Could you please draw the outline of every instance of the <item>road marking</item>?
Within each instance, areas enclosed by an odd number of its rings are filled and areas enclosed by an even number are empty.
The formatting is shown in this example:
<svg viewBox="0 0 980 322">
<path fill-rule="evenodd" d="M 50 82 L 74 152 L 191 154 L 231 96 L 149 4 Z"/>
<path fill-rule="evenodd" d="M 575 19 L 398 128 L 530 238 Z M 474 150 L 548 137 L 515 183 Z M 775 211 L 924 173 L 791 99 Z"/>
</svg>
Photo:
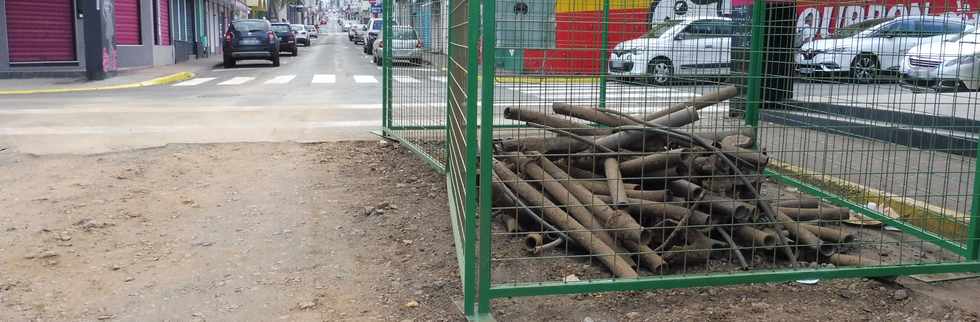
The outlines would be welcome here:
<svg viewBox="0 0 980 322">
<path fill-rule="evenodd" d="M 357 83 L 363 84 L 366 83 L 378 83 L 378 81 L 374 76 L 368 75 L 354 75 L 353 78 L 356 84 Z"/>
<path fill-rule="evenodd" d="M 447 77 L 436 76 L 432 76 L 434 77 L 429 78 L 434 81 L 445 83 L 447 82 Z"/>
<path fill-rule="evenodd" d="M 225 81 L 217 84 L 220 85 L 224 86 L 231 85 L 240 85 L 251 81 L 255 79 L 255 77 L 235 77 Z"/>
<path fill-rule="evenodd" d="M 406 76 L 393 76 L 393 80 L 394 80 L 399 83 L 420 83 L 420 81 L 412 77 Z"/>
<path fill-rule="evenodd" d="M 256 106 L 202 106 L 174 107 L 163 109 L 152 107 L 134 107 L 130 106 L 122 107 L 90 107 L 68 108 L 34 109 L 12 109 L 8 110 L 0 109 L 0 115 L 61 115 L 84 114 L 115 113 L 139 113 L 156 114 L 179 113 L 203 113 L 226 112 L 249 112 L 269 110 L 281 111 L 334 110 L 382 110 L 381 104 L 334 104 L 324 105 L 312 105 L 292 106 L 288 105 L 282 106 L 272 106 L 268 105 Z"/>
<path fill-rule="evenodd" d="M 242 68 L 222 69 L 213 69 L 210 71 L 215 72 L 219 72 L 238 71 L 243 71 L 254 70 L 258 68 L 251 67 L 247 67 L 246 68 Z"/>
<path fill-rule="evenodd" d="M 336 83 L 336 76 L 332 74 L 317 74 L 313 76 L 312 83 L 315 84 L 331 84 Z"/>
<path fill-rule="evenodd" d="M 82 135 L 103 134 L 126 135 L 145 133 L 175 133 L 191 131 L 232 130 L 259 130 L 310 129 L 321 129 L 355 127 L 372 127 L 380 125 L 381 120 L 356 120 L 351 121 L 305 122 L 276 123 L 266 124 L 245 124 L 214 126 L 209 124 L 205 125 L 150 126 L 123 127 L 101 126 L 57 127 L 24 127 L 0 128 L 0 135 L 9 136 L 48 135 Z"/>
<path fill-rule="evenodd" d="M 217 79 L 213 77 L 204 77 L 200 78 L 196 78 L 175 84 L 172 86 L 177 86 L 181 87 L 186 86 L 194 86 L 206 83 L 215 79 Z"/>
<path fill-rule="evenodd" d="M 282 76 L 277 76 L 265 82 L 264 84 L 286 84 L 293 80 L 296 76 L 294 75 L 286 75 Z"/>
</svg>

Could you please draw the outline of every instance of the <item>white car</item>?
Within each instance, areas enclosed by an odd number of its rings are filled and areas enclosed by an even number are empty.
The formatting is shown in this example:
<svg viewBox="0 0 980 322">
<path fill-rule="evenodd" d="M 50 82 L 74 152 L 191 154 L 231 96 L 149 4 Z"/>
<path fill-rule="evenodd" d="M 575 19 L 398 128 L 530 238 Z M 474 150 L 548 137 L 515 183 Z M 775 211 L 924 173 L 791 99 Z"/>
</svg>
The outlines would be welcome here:
<svg viewBox="0 0 980 322">
<path fill-rule="evenodd" d="M 831 74 L 848 74 L 852 80 L 864 83 L 874 81 L 882 71 L 898 71 L 903 57 L 908 50 L 916 46 L 942 41 L 963 32 L 967 25 L 956 19 L 944 17 L 916 16 L 870 19 L 842 28 L 830 37 L 809 42 L 801 47 L 796 59 L 800 75 Z"/>
<path fill-rule="evenodd" d="M 302 44 L 306 46 L 310 46 L 310 39 L 307 31 L 304 25 L 300 24 L 291 24 L 291 27 L 294 33 L 296 40 L 297 44 Z"/>
<path fill-rule="evenodd" d="M 706 76 L 729 75 L 731 65 L 731 39 L 734 27 L 731 19 L 720 17 L 692 18 L 665 21 L 654 24 L 648 33 L 641 37 L 621 43 L 615 46 L 609 60 L 609 73 L 615 77 L 646 77 L 654 84 L 665 85 L 678 76 Z"/>
<path fill-rule="evenodd" d="M 903 60 L 901 68 L 902 85 L 913 89 L 956 90 L 964 88 L 975 91 L 980 89 L 980 36 L 980 32 L 975 28 L 971 28 L 957 37 L 952 37 L 946 41 L 927 44 L 910 49 Z"/>
</svg>

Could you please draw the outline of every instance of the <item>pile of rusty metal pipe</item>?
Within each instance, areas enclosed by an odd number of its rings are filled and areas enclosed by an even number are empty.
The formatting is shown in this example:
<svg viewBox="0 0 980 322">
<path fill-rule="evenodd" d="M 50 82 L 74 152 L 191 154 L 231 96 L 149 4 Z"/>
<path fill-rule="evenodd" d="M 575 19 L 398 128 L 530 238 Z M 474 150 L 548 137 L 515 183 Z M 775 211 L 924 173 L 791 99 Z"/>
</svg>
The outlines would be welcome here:
<svg viewBox="0 0 980 322">
<path fill-rule="evenodd" d="M 533 228 L 524 228 L 519 214 L 505 221 L 509 233 L 525 231 L 524 248 L 536 256 L 547 251 L 567 251 L 554 246 L 564 242 L 597 258 L 610 272 L 619 277 L 636 277 L 642 269 L 657 274 L 672 268 L 704 263 L 715 257 L 736 259 L 742 268 L 750 268 L 755 254 L 783 259 L 793 264 L 800 258 L 817 258 L 825 262 L 851 263 L 853 258 L 839 252 L 855 238 L 845 229 L 832 223 L 848 219 L 849 213 L 846 209 L 825 205 L 818 200 L 802 197 L 786 200 L 775 200 L 761 195 L 765 181 L 763 171 L 769 163 L 769 155 L 755 148 L 752 128 L 728 130 L 683 130 L 700 119 L 699 110 L 731 98 L 737 93 L 733 88 L 723 88 L 717 92 L 704 95 L 647 115 L 627 115 L 594 108 L 555 103 L 550 113 L 520 108 L 507 108 L 505 117 L 550 131 L 553 135 L 497 140 L 493 160 L 495 207 L 513 207 L 518 204 L 540 222 Z M 638 125 L 655 130 L 635 130 Z M 505 193 L 509 198 L 496 198 Z"/>
</svg>

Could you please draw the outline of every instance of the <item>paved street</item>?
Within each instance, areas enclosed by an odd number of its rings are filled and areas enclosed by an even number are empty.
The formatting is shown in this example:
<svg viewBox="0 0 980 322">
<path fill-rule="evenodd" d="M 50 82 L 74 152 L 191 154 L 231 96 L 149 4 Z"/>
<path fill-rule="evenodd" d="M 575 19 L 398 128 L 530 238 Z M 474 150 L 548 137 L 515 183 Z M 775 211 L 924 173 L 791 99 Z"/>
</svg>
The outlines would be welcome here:
<svg viewBox="0 0 980 322">
<path fill-rule="evenodd" d="M 0 144 L 22 152 L 35 153 L 91 153 L 161 145 L 168 143 L 188 143 L 254 141 L 316 141 L 328 139 L 363 139 L 372 137 L 369 131 L 380 127 L 380 69 L 348 41 L 345 33 L 340 33 L 335 24 L 329 24 L 312 47 L 302 47 L 298 57 L 283 56 L 282 67 L 275 68 L 263 61 L 243 61 L 236 68 L 223 69 L 214 58 L 214 67 L 198 73 L 194 79 L 172 85 L 112 91 L 0 97 Z"/>
</svg>

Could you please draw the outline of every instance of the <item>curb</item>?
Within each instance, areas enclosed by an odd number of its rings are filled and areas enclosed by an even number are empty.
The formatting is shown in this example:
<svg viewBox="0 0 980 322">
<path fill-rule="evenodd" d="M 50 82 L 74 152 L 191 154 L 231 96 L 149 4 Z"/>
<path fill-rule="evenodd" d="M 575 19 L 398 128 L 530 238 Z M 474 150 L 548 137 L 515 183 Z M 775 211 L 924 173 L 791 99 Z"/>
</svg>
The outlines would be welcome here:
<svg viewBox="0 0 980 322">
<path fill-rule="evenodd" d="M 890 193 L 840 178 L 821 174 L 817 172 L 777 160 L 771 160 L 769 164 L 775 171 L 837 194 L 842 197 L 861 204 L 873 202 L 884 207 L 892 208 L 900 217 L 896 219 L 908 222 L 937 235 L 952 239 L 963 239 L 965 235 L 971 220 L 969 215 L 961 213 L 908 197 Z"/>
<path fill-rule="evenodd" d="M 108 86 L 94 87 L 54 88 L 56 89 L 36 89 L 20 90 L 0 91 L 0 95 L 16 95 L 39 94 L 62 93 L 77 92 L 110 90 L 136 88 L 153 86 L 170 84 L 194 78 L 195 74 L 190 72 L 180 72 L 171 75 L 160 77 L 145 81 L 134 83 Z"/>
</svg>

